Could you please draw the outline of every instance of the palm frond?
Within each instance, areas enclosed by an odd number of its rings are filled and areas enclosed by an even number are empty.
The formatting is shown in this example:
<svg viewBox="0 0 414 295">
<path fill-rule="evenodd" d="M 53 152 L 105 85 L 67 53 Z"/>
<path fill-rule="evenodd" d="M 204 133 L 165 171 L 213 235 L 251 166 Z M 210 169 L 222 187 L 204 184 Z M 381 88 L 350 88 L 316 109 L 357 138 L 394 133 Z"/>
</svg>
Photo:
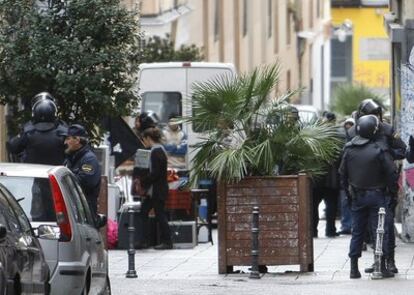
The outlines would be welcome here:
<svg viewBox="0 0 414 295">
<path fill-rule="evenodd" d="M 298 94 L 302 89 L 290 91 L 272 100 L 268 96 L 279 81 L 280 68 L 278 64 L 272 66 L 254 70 L 251 74 L 243 75 L 236 78 L 227 76 L 223 76 L 204 83 L 199 83 L 194 86 L 193 104 L 194 116 L 186 119 L 204 128 L 207 132 L 201 142 L 195 145 L 196 151 L 193 162 L 192 180 L 207 176 L 226 182 L 238 181 L 248 175 L 270 175 L 276 173 L 296 173 L 303 171 L 313 175 L 318 175 L 323 173 L 325 166 L 338 155 L 340 143 L 336 128 L 319 122 L 304 125 L 295 120 L 292 116 L 292 108 L 288 101 L 291 97 Z"/>
</svg>

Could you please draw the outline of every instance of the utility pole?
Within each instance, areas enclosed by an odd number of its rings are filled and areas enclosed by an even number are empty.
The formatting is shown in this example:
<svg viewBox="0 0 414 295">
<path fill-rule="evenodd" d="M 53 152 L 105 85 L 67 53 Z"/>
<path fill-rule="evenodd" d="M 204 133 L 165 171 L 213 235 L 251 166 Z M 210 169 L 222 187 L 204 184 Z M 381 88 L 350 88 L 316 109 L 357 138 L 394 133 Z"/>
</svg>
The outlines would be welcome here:
<svg viewBox="0 0 414 295">
<path fill-rule="evenodd" d="M 386 27 L 391 45 L 391 86 L 391 113 L 393 120 L 393 124 L 397 130 L 401 132 L 401 137 L 407 144 L 410 135 L 414 133 L 414 32 L 414 1 L 410 0 L 390 0 L 390 12 L 384 16 L 384 23 Z M 402 227 L 402 238 L 408 242 L 414 242 L 414 165 L 403 161 L 402 178 L 402 197 L 400 200 Z"/>
</svg>

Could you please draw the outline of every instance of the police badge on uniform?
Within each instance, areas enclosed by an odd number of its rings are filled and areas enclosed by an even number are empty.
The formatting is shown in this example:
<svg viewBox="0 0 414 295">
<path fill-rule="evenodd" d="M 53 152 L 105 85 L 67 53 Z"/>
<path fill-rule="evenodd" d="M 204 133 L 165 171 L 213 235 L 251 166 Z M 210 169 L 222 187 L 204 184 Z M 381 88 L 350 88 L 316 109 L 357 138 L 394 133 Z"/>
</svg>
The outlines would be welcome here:
<svg viewBox="0 0 414 295">
<path fill-rule="evenodd" d="M 84 164 L 81 166 L 81 170 L 87 173 L 89 173 L 93 172 L 93 166 L 89 164 Z"/>
</svg>

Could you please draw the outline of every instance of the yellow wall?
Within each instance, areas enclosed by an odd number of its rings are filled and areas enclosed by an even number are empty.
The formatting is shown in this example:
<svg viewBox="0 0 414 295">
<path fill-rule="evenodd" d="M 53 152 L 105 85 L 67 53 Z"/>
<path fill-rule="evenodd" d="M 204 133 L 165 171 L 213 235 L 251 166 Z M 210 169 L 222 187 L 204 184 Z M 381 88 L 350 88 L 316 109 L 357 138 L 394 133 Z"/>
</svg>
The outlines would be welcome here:
<svg viewBox="0 0 414 295">
<path fill-rule="evenodd" d="M 361 61 L 359 55 L 360 38 L 375 37 L 388 38 L 383 23 L 383 14 L 389 11 L 387 8 L 331 8 L 333 26 L 336 26 L 342 23 L 346 19 L 350 19 L 353 24 L 353 80 L 359 82 L 360 82 L 369 87 L 378 88 L 388 88 L 390 81 L 390 60 L 379 60 Z"/>
</svg>

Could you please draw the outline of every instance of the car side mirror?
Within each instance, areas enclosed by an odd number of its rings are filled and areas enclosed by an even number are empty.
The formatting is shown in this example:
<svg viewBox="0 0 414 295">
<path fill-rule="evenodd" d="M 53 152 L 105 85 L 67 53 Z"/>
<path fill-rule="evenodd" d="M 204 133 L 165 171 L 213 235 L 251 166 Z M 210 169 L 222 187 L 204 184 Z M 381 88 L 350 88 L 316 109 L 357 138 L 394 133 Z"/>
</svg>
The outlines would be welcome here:
<svg viewBox="0 0 414 295">
<path fill-rule="evenodd" d="M 37 226 L 37 236 L 39 239 L 52 240 L 59 240 L 60 236 L 60 230 L 58 226 L 44 224 Z"/>
<path fill-rule="evenodd" d="M 4 242 L 6 238 L 7 234 L 7 230 L 5 226 L 2 224 L 0 224 L 0 243 Z"/>
<path fill-rule="evenodd" d="M 106 215 L 102 214 L 97 214 L 96 219 L 96 227 L 99 229 L 103 227 L 107 224 L 107 219 Z"/>
</svg>

